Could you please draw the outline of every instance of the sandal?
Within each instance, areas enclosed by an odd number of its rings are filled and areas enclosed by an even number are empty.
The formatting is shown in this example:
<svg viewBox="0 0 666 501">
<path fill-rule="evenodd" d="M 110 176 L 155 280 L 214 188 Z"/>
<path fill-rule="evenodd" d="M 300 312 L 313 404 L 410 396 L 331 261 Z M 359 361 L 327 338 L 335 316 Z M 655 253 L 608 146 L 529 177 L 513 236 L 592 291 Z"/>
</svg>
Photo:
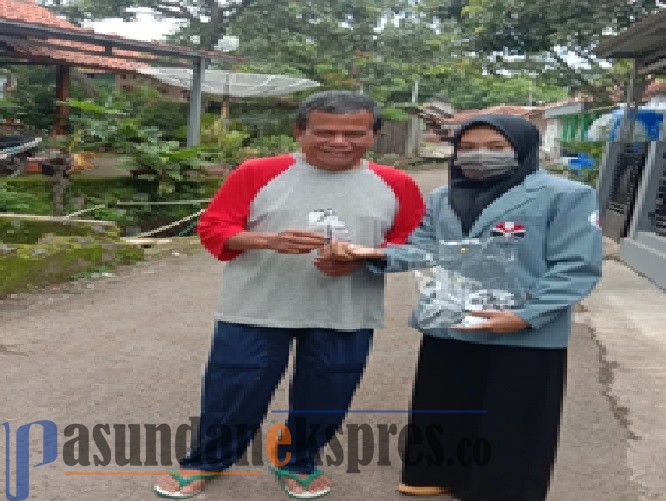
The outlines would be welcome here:
<svg viewBox="0 0 666 501">
<path fill-rule="evenodd" d="M 409 496 L 437 496 L 450 493 L 450 489 L 445 487 L 435 486 L 414 486 L 400 483 L 396 490 L 401 494 Z"/>
<path fill-rule="evenodd" d="M 317 491 L 311 491 L 307 490 L 314 480 L 315 480 L 325 473 L 317 468 L 308 476 L 304 478 L 299 474 L 285 469 L 270 467 L 271 471 L 276 477 L 282 489 L 289 497 L 297 499 L 313 499 L 325 496 L 331 492 L 331 488 L 330 487 Z M 292 479 L 296 481 L 304 488 L 304 492 L 295 492 L 289 489 L 286 479 Z"/>
<path fill-rule="evenodd" d="M 217 476 L 213 473 L 205 473 L 189 475 L 181 475 L 178 470 L 170 470 L 168 473 L 172 478 L 178 482 L 179 486 L 179 490 L 176 492 L 167 491 L 155 485 L 153 489 L 154 493 L 159 497 L 173 499 L 189 499 L 199 494 L 203 491 L 203 487 L 200 489 L 189 494 L 184 494 L 179 491 L 183 488 L 198 480 L 209 480 Z"/>
</svg>

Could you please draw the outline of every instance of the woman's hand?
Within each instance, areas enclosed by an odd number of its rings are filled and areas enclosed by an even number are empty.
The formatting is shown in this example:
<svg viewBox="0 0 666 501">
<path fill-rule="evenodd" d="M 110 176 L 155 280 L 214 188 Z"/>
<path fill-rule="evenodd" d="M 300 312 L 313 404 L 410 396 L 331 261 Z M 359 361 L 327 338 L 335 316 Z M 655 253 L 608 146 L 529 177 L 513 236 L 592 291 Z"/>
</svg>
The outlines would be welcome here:
<svg viewBox="0 0 666 501">
<path fill-rule="evenodd" d="M 500 334 L 508 334 L 520 331 L 529 327 L 529 324 L 524 321 L 521 317 L 510 311 L 506 310 L 485 310 L 476 312 L 468 312 L 467 315 L 484 318 L 488 321 L 468 326 L 452 326 L 456 330 L 469 332 L 474 331 L 485 331 Z"/>
<path fill-rule="evenodd" d="M 380 258 L 384 258 L 384 253 L 380 250 L 352 244 L 334 239 L 330 243 L 321 248 L 317 257 L 314 261 L 314 265 L 318 270 L 327 275 L 332 277 L 348 275 L 352 273 L 362 265 L 361 261 L 365 259 Z"/>
<path fill-rule="evenodd" d="M 382 259 L 385 257 L 385 253 L 380 249 L 376 249 L 359 245 L 352 244 L 348 242 L 333 239 L 329 245 L 324 247 L 321 255 L 329 259 L 341 261 L 354 261 L 368 259 Z"/>
</svg>

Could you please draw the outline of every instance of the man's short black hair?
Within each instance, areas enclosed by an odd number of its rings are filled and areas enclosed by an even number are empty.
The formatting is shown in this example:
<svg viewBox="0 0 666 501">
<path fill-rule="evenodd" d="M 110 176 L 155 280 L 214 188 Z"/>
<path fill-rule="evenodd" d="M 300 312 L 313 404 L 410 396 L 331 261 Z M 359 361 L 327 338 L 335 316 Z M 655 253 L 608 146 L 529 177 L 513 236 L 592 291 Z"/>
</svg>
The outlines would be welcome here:
<svg viewBox="0 0 666 501">
<path fill-rule="evenodd" d="M 308 97 L 299 107 L 296 117 L 296 126 L 298 130 L 306 130 L 308 117 L 311 111 L 318 111 L 326 113 L 337 114 L 358 113 L 356 112 L 369 111 L 373 116 L 373 132 L 376 133 L 381 129 L 382 124 L 381 111 L 373 99 L 368 96 L 349 91 L 332 90 L 315 93 Z"/>
</svg>

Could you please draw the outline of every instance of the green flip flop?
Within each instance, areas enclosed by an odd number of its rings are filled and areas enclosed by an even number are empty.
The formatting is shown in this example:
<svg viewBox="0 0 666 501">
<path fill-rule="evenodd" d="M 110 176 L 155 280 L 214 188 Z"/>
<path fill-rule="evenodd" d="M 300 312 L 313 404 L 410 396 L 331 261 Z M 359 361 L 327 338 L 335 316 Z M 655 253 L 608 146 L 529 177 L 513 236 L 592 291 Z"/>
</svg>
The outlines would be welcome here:
<svg viewBox="0 0 666 501">
<path fill-rule="evenodd" d="M 297 499 L 313 499 L 322 497 L 330 493 L 331 491 L 330 487 L 317 491 L 310 491 L 309 488 L 313 481 L 325 473 L 322 470 L 316 469 L 307 477 L 303 477 L 299 474 L 285 469 L 271 467 L 270 470 L 276 477 L 282 489 L 289 497 Z M 289 489 L 286 482 L 286 479 L 293 479 L 305 488 L 303 492 L 295 492 Z"/>
<path fill-rule="evenodd" d="M 216 477 L 214 473 L 206 474 L 207 473 L 192 475 L 182 475 L 176 470 L 169 470 L 169 475 L 179 483 L 179 490 L 197 480 L 208 480 Z M 183 494 L 179 492 L 172 492 L 166 491 L 157 486 L 154 486 L 153 491 L 158 497 L 172 499 L 189 499 L 201 493 L 203 489 L 202 489 L 191 494 Z"/>
</svg>

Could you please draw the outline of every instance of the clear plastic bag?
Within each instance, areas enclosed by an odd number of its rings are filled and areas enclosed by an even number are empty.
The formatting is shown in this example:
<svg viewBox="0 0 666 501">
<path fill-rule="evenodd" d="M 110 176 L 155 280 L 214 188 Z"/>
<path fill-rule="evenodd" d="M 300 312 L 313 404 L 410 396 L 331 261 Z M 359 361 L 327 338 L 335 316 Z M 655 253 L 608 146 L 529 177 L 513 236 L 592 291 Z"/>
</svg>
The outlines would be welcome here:
<svg viewBox="0 0 666 501">
<path fill-rule="evenodd" d="M 460 280 L 456 278 L 456 273 L 438 266 L 419 270 L 413 272 L 416 284 L 417 300 L 417 305 L 414 311 L 413 318 L 417 327 L 428 330 L 446 327 L 461 322 L 464 317 L 464 298 L 462 284 Z"/>
<path fill-rule="evenodd" d="M 479 240 L 469 245 L 466 257 L 462 259 L 460 272 L 463 277 L 465 289 L 465 311 L 518 309 L 524 305 L 525 293 L 517 278 L 514 267 L 516 252 L 517 238 L 505 236 Z"/>
<path fill-rule="evenodd" d="M 334 238 L 339 240 L 350 241 L 349 231 L 344 222 L 340 220 L 338 215 L 334 209 L 320 209 L 310 212 L 308 215 L 308 230 L 315 232 L 320 233 L 328 238 Z"/>
<path fill-rule="evenodd" d="M 515 237 L 501 237 L 482 239 L 470 239 L 459 241 L 444 241 L 439 244 L 438 266 L 414 271 L 418 299 L 413 318 L 416 326 L 425 330 L 450 327 L 457 325 L 470 325 L 485 320 L 465 314 L 472 311 L 516 309 L 524 305 L 526 295 L 516 276 L 514 269 L 517 241 Z"/>
</svg>

